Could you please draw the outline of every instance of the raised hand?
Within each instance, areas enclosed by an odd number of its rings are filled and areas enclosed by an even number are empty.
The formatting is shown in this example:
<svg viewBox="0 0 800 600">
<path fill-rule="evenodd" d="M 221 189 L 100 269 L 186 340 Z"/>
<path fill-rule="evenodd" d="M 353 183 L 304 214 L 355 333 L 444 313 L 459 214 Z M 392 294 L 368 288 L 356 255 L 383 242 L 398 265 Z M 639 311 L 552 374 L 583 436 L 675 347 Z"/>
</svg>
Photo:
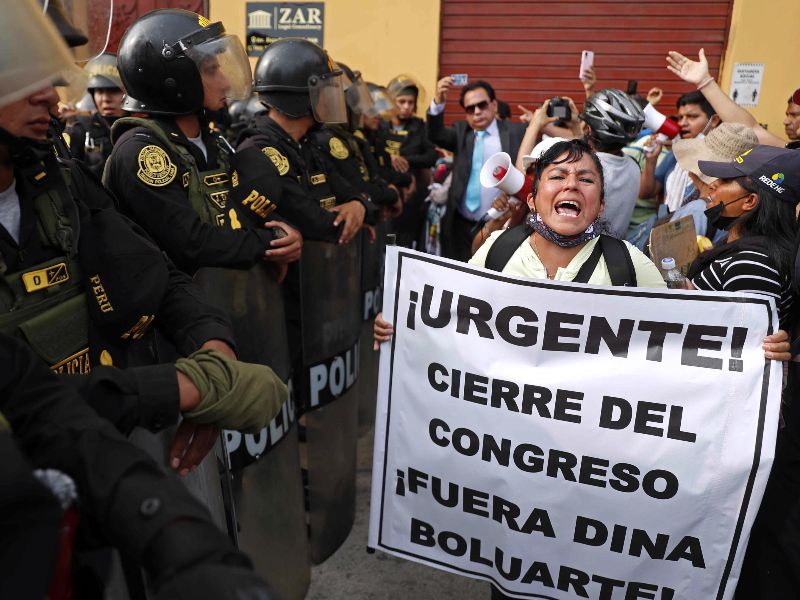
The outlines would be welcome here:
<svg viewBox="0 0 800 600">
<path fill-rule="evenodd" d="M 694 61 L 675 51 L 669 51 L 666 60 L 668 64 L 667 69 L 688 83 L 698 85 L 710 77 L 708 62 L 705 56 L 704 49 L 701 48 L 698 55 L 698 61 Z"/>
</svg>

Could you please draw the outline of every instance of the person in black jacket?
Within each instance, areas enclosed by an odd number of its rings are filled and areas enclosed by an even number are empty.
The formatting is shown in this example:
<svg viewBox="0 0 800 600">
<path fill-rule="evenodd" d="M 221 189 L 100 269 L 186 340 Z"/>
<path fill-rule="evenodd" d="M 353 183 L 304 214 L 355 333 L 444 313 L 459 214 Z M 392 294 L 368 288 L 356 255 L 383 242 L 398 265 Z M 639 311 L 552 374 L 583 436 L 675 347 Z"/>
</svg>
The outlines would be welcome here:
<svg viewBox="0 0 800 600">
<path fill-rule="evenodd" d="M 103 170 L 112 150 L 111 127 L 118 118 L 124 116 L 121 105 L 125 93 L 116 64 L 116 55 L 109 53 L 103 53 L 87 63 L 85 68 L 89 76 L 87 88 L 97 111 L 89 116 L 79 116 L 68 130 L 70 154 L 74 159 L 83 161 L 98 178 L 102 177 Z"/>
<path fill-rule="evenodd" d="M 479 179 L 480 169 L 484 161 L 497 152 L 506 151 L 514 162 L 525 133 L 525 124 L 497 120 L 497 103 L 494 91 L 490 84 L 484 81 L 475 81 L 462 88 L 458 102 L 465 112 L 465 120 L 456 122 L 453 127 L 444 127 L 445 100 L 452 83 L 451 77 L 444 77 L 437 83 L 437 90 L 428 112 L 428 131 L 431 142 L 454 153 L 453 177 L 448 200 L 448 209 L 442 221 L 442 236 L 443 252 L 446 257 L 464 261 L 470 257 L 471 244 L 474 234 L 473 230 L 488 210 L 499 191 L 481 187 Z"/>
<path fill-rule="evenodd" d="M 266 176 L 277 177 L 277 184 L 266 192 L 266 186 L 260 187 L 273 204 L 277 205 L 276 212 L 294 224 L 307 239 L 346 244 L 358 233 L 364 223 L 373 224 L 378 212 L 369 199 L 337 172 L 328 153 L 322 153 L 310 139 L 310 133 L 322 123 L 345 123 L 347 118 L 342 71 L 335 67 L 325 51 L 312 42 L 297 38 L 286 38 L 270 44 L 259 59 L 255 69 L 255 89 L 263 103 L 269 107 L 268 114 L 257 119 L 257 127 L 245 130 L 239 138 L 238 153 L 243 154 L 257 148 L 272 164 L 264 169 L 244 165 L 238 172 L 244 189 Z M 245 211 L 257 212 L 259 207 L 245 202 Z M 342 156 L 347 150 L 337 144 L 333 151 Z"/>
<path fill-rule="evenodd" d="M 338 173 L 361 192 L 367 195 L 375 205 L 384 209 L 384 214 L 399 214 L 403 207 L 403 197 L 398 188 L 380 177 L 377 164 L 365 138 L 358 129 L 362 115 L 373 108 L 372 99 L 359 71 L 352 71 L 346 64 L 338 63 L 346 76 L 345 85 L 348 119 L 348 124 L 331 124 L 312 129 L 309 137 L 323 154 L 328 154 Z"/>
<path fill-rule="evenodd" d="M 251 70 L 239 38 L 226 34 L 222 23 L 213 23 L 192 12 L 176 9 L 161 9 L 142 16 L 129 28 L 120 43 L 117 63 L 127 94 L 122 109 L 129 113 L 146 113 L 146 117 L 126 117 L 117 121 L 112 130 L 113 149 L 103 180 L 117 200 L 119 210 L 143 228 L 182 270 L 192 275 L 202 267 L 221 267 L 245 269 L 267 260 L 283 270 L 287 264 L 299 259 L 302 243 L 301 235 L 285 222 L 263 219 L 256 223 L 241 223 L 234 207 L 228 205 L 236 156 L 223 137 L 210 131 L 205 120 L 205 112 L 224 109 L 229 98 L 245 99 L 250 95 Z M 152 53 L 150 48 L 168 45 L 166 52 Z"/>
<path fill-rule="evenodd" d="M 431 170 L 439 156 L 435 147 L 428 138 L 424 121 L 415 115 L 420 102 L 424 103 L 424 88 L 410 75 L 399 75 L 389 82 L 387 89 L 394 100 L 396 108 L 390 119 L 381 121 L 376 132 L 376 145 L 380 154 L 396 174 L 412 176 L 412 183 L 403 212 L 393 221 L 393 229 L 398 233 L 398 244 L 408 246 L 419 243 L 423 232 L 424 212 L 424 201 L 428 194 L 428 187 L 431 182 Z"/>
</svg>

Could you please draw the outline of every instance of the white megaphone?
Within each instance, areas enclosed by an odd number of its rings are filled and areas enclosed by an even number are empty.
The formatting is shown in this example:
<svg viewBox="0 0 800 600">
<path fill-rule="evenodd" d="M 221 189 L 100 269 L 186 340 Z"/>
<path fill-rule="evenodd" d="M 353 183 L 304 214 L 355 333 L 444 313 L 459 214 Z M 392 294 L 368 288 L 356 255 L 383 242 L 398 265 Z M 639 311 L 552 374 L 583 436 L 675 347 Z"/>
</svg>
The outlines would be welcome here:
<svg viewBox="0 0 800 600">
<path fill-rule="evenodd" d="M 676 123 L 655 109 L 649 102 L 644 109 L 644 117 L 645 115 L 644 127 L 653 131 L 654 133 L 666 136 L 667 139 L 672 139 L 679 135 L 680 131 L 680 126 Z"/>
<path fill-rule="evenodd" d="M 490 188 L 497 188 L 509 195 L 517 198 L 510 198 L 510 202 L 519 202 L 518 198 L 527 198 L 532 186 L 532 180 L 526 176 L 514 166 L 508 153 L 504 152 L 498 152 L 490 157 L 484 164 L 480 173 L 480 182 L 483 187 Z M 491 208 L 486 214 L 485 218 L 496 219 L 507 212 Z"/>
</svg>

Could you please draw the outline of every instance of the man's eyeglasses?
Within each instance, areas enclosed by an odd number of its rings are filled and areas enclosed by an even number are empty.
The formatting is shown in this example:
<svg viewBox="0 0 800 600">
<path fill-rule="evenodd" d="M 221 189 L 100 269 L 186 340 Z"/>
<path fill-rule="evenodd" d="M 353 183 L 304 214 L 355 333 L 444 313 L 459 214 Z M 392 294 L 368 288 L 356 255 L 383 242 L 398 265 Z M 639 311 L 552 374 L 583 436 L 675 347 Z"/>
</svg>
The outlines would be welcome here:
<svg viewBox="0 0 800 600">
<path fill-rule="evenodd" d="M 475 104 L 464 106 L 465 113 L 470 114 L 474 113 L 476 109 L 481 111 L 486 110 L 489 104 L 489 100 L 484 100 Z"/>
</svg>

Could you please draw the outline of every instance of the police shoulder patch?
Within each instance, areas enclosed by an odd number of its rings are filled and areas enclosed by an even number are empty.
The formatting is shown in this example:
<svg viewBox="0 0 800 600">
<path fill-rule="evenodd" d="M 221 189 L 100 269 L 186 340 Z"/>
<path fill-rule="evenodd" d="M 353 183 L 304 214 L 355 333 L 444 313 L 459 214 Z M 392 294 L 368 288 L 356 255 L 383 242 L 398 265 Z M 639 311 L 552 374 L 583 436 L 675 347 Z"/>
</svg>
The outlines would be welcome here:
<svg viewBox="0 0 800 600">
<path fill-rule="evenodd" d="M 262 151 L 273 163 L 281 176 L 285 175 L 289 170 L 289 161 L 282 153 L 275 148 L 270 146 L 262 148 Z"/>
<path fill-rule="evenodd" d="M 341 159 L 345 159 L 349 157 L 349 152 L 347 148 L 344 144 L 340 139 L 336 137 L 332 137 L 329 141 L 329 145 L 330 153 L 334 158 Z"/>
<path fill-rule="evenodd" d="M 166 152 L 158 146 L 154 145 L 149 145 L 142 148 L 138 155 L 138 168 L 137 177 L 146 184 L 155 187 L 162 187 L 167 185 L 173 181 L 177 173 L 177 167 L 171 160 Z"/>
</svg>

